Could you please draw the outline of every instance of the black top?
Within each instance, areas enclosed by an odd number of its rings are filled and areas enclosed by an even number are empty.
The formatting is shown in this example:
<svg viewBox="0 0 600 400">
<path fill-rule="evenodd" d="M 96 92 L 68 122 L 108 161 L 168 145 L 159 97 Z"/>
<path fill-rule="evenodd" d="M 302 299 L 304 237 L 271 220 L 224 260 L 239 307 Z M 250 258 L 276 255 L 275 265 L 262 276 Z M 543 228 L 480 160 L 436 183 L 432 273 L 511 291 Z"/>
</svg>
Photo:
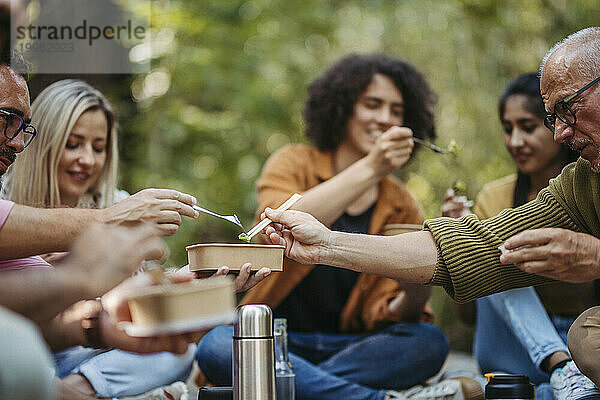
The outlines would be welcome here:
<svg viewBox="0 0 600 400">
<path fill-rule="evenodd" d="M 354 271 L 318 264 L 310 272 L 273 311 L 274 317 L 286 317 L 289 331 L 308 332 L 339 333 L 339 318 L 348 297 L 360 273 Z M 332 224 L 331 230 L 352 233 L 367 233 L 375 206 L 375 204 L 363 213 L 357 216 L 352 216 L 344 214 Z"/>
</svg>

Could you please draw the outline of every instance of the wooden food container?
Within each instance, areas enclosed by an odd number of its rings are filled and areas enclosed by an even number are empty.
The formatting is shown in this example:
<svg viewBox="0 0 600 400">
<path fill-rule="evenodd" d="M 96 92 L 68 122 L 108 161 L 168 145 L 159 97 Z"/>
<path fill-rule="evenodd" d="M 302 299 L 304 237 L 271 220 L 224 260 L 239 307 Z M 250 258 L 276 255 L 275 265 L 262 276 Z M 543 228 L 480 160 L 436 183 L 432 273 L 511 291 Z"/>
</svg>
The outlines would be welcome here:
<svg viewBox="0 0 600 400">
<path fill-rule="evenodd" d="M 239 271 L 244 264 L 249 262 L 252 263 L 252 270 L 255 271 L 265 267 L 269 268 L 273 271 L 283 271 L 283 258 L 285 247 L 281 245 L 251 244 L 238 244 L 210 243 L 208 244 L 198 244 L 186 247 L 190 271 L 212 271 L 217 269 L 222 266 L 227 266 L 232 271 Z"/>
<path fill-rule="evenodd" d="M 423 229 L 423 226 L 418 224 L 389 224 L 383 226 L 381 235 L 387 236 L 391 236 L 404 233 L 420 231 Z"/>
<path fill-rule="evenodd" d="M 162 332 L 193 330 L 202 326 L 210 326 L 231 321 L 235 307 L 235 300 L 233 280 L 229 277 L 216 277 L 211 279 L 194 280 L 190 282 L 166 284 L 147 287 L 129 298 L 128 303 L 132 319 L 132 323 L 140 332 L 140 336 L 145 336 L 144 332 L 150 334 Z M 150 328 L 145 330 L 139 328 Z"/>
</svg>

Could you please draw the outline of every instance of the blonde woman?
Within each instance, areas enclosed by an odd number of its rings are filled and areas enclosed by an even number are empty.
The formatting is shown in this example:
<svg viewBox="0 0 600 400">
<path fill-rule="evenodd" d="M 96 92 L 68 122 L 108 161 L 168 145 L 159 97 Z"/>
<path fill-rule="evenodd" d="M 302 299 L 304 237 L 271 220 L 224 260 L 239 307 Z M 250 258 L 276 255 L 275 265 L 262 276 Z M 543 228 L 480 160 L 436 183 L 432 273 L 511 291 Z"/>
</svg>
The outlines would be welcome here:
<svg viewBox="0 0 600 400">
<path fill-rule="evenodd" d="M 39 207 L 75 207 L 98 208 L 108 207 L 128 194 L 116 190 L 116 180 L 118 157 L 116 123 L 111 106 L 100 92 L 84 82 L 76 80 L 62 80 L 51 85 L 40 93 L 32 105 L 32 123 L 38 128 L 38 136 L 14 164 L 3 179 L 3 197 L 19 203 Z M 75 347 L 55 354 L 56 374 L 66 384 L 87 395 L 110 398 L 140 394 L 153 388 L 186 379 L 190 371 L 195 348 L 180 356 L 169 353 L 142 355 L 116 350 L 111 351 L 79 347 Z M 50 262 L 54 261 L 51 255 L 45 259 Z"/>
<path fill-rule="evenodd" d="M 104 208 L 123 198 L 124 192 L 117 192 L 115 199 L 118 156 L 118 150 L 115 119 L 111 106 L 103 95 L 85 82 L 74 80 L 62 80 L 51 85 L 38 96 L 32 105 L 32 123 L 37 124 L 39 134 L 36 141 L 32 142 L 27 151 L 22 154 L 5 176 L 3 187 L 4 197 L 21 204 L 39 207 L 83 207 Z"/>
</svg>

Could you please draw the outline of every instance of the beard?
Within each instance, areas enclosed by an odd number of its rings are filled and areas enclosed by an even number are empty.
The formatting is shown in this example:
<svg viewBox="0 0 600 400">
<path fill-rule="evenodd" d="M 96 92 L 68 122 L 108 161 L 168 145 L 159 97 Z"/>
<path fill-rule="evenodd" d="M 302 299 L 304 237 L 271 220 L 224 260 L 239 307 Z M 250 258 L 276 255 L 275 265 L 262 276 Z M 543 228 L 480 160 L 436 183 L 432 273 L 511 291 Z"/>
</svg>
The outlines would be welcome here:
<svg viewBox="0 0 600 400">
<path fill-rule="evenodd" d="M 594 173 L 600 173 L 600 148 L 596 144 L 589 140 L 577 138 L 570 141 L 568 145 L 572 150 L 577 151 L 583 158 L 587 159 L 590 163 L 590 167 Z M 587 157 L 583 157 L 580 153 L 587 148 L 586 154 L 589 150 L 589 148 L 593 148 L 595 155 L 591 158 Z"/>
<path fill-rule="evenodd" d="M 15 162 L 16 158 L 16 153 L 6 148 L 0 148 L 0 157 L 3 157 L 9 160 L 11 164 Z M 7 170 L 2 171 L 1 169 L 0 171 L 0 176 L 4 174 Z"/>
</svg>

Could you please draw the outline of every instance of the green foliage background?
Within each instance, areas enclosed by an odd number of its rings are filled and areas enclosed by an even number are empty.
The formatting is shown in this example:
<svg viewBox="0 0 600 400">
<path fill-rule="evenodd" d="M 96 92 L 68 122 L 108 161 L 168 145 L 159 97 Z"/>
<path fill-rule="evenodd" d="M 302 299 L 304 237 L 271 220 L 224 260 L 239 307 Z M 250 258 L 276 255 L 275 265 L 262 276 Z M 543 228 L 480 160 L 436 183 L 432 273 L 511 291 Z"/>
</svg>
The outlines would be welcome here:
<svg viewBox="0 0 600 400">
<path fill-rule="evenodd" d="M 128 98 L 119 105 L 121 128 L 121 187 L 133 192 L 145 187 L 169 187 L 196 195 L 200 205 L 221 213 L 236 213 L 246 226 L 251 226 L 256 205 L 254 184 L 268 155 L 287 143 L 304 141 L 301 113 L 307 85 L 337 59 L 350 52 L 382 52 L 408 60 L 422 70 L 439 96 L 436 112 L 438 144 L 445 145 L 453 138 L 463 147 L 457 160 L 422 150 L 408 166 L 398 173 L 425 208 L 427 217 L 438 217 L 443 193 L 457 178 L 467 182 L 469 196 L 473 198 L 483 184 L 512 172 L 515 168 L 504 148 L 497 113 L 497 101 L 506 82 L 522 73 L 537 70 L 544 54 L 557 41 L 575 31 L 600 22 L 600 2 L 593 0 L 459 0 L 351 1 L 293 0 L 204 0 L 198 1 L 152 0 L 152 43 L 139 58 L 140 63 L 150 63 L 150 73 L 135 75 L 123 90 L 130 91 L 135 104 Z M 201 242 L 236 242 L 236 226 L 202 214 L 198 220 L 185 220 L 179 233 L 167 239 L 171 249 L 170 265 L 186 264 L 185 246 Z M 457 347 L 467 347 L 467 339 L 453 317 L 452 305 L 438 290 L 433 298 L 439 324 L 443 326 Z M 136 11 L 135 0 L 123 0 L 127 7 Z"/>
</svg>

